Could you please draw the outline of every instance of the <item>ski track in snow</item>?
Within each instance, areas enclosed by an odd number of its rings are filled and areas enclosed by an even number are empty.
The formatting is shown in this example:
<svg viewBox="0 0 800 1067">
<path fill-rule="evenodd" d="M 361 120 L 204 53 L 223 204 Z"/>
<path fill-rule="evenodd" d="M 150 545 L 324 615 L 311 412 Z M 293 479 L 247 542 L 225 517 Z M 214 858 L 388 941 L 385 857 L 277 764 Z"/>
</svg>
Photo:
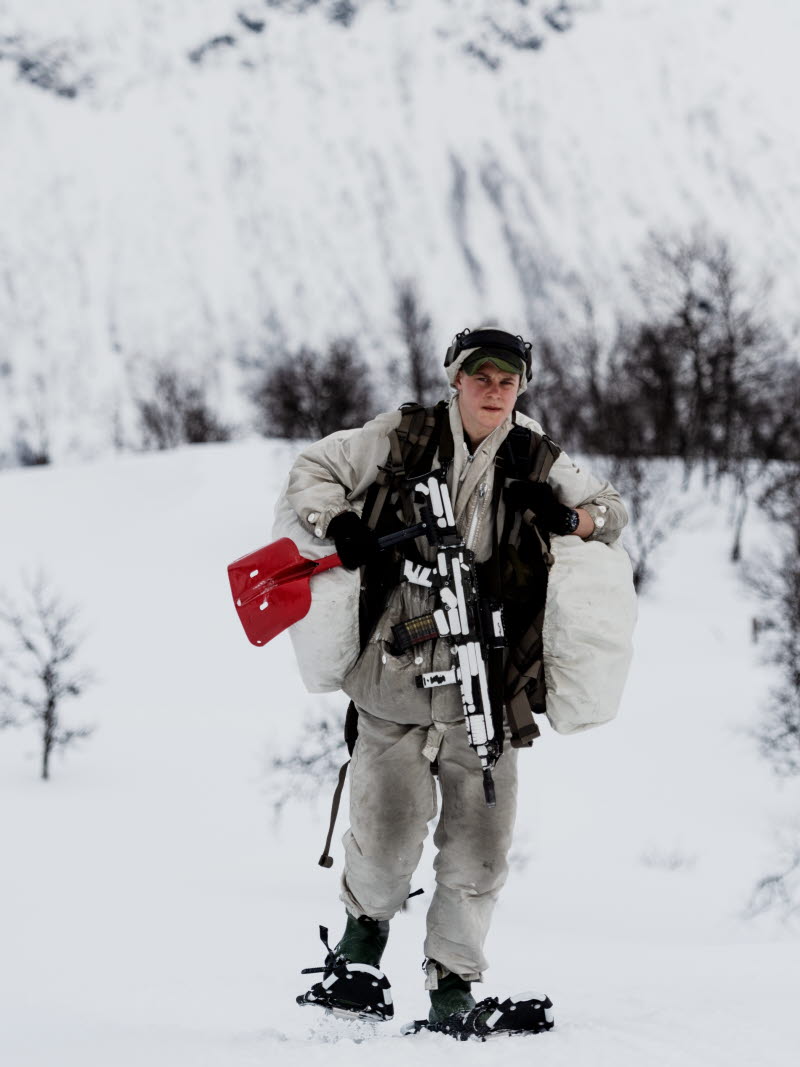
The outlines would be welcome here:
<svg viewBox="0 0 800 1067">
<path fill-rule="evenodd" d="M 515 856 L 487 946 L 491 965 L 479 996 L 542 989 L 553 998 L 557 1028 L 547 1035 L 460 1045 L 439 1034 L 400 1038 L 399 1026 L 427 1010 L 420 967 L 425 909 L 433 885 L 428 845 L 413 886 L 426 889 L 394 922 L 384 964 L 393 986 L 396 1019 L 384 1025 L 343 1022 L 293 1002 L 306 986 L 300 968 L 321 964 L 320 921 L 337 937 L 341 916 L 336 886 L 342 853 L 337 843 L 333 872 L 316 867 L 334 782 L 321 781 L 316 805 L 290 804 L 276 825 L 266 790 L 270 757 L 292 741 L 305 710 L 337 697 L 310 697 L 302 690 L 285 635 L 263 650 L 250 647 L 238 625 L 227 588 L 226 563 L 270 539 L 271 508 L 295 446 L 261 441 L 0 474 L 4 521 L 0 585 L 16 593 L 20 572 L 44 564 L 67 599 L 79 601 L 88 634 L 82 654 L 101 679 L 66 715 L 67 723 L 95 723 L 96 735 L 55 762 L 50 783 L 37 780 L 36 740 L 31 730 L 0 732 L 0 1062 L 6 1067 L 244 1067 L 257 1064 L 397 1064 L 454 1054 L 470 1065 L 495 1057 L 553 1067 L 789 1067 L 800 1043 L 796 998 L 800 977 L 796 934 L 769 917 L 747 922 L 740 917 L 752 885 L 772 863 L 774 829 L 796 809 L 797 789 L 774 779 L 747 733 L 772 679 L 748 642 L 753 606 L 728 560 L 727 508 L 693 486 L 687 524 L 664 546 L 653 587 L 641 601 L 634 667 L 618 721 L 574 738 L 545 734 L 519 761 L 522 779 Z M 747 530 L 746 553 L 757 549 L 755 518 Z"/>
</svg>

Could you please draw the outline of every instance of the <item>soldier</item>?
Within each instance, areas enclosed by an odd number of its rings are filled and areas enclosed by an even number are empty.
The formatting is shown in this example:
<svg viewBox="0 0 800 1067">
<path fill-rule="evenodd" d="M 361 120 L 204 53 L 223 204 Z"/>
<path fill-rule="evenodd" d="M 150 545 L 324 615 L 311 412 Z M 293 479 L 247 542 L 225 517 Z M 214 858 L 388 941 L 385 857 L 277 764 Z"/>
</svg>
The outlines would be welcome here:
<svg viewBox="0 0 800 1067">
<path fill-rule="evenodd" d="M 302 451 L 291 471 L 285 498 L 303 525 L 317 537 L 331 539 L 345 567 L 362 569 L 362 652 L 341 686 L 351 698 L 350 726 L 357 713 L 357 737 L 351 761 L 350 812 L 340 896 L 347 912 L 344 934 L 327 956 L 322 979 L 297 1001 L 363 1017 L 387 1018 L 392 1015 L 390 986 L 380 967 L 391 920 L 405 900 L 440 796 L 441 810 L 434 838 L 436 887 L 428 912 L 424 955 L 431 1010 L 427 1022 L 414 1025 L 462 1036 L 547 1029 L 552 1025 L 552 1006 L 545 996 L 476 1000 L 470 991 L 488 966 L 483 949 L 494 906 L 507 875 L 516 808 L 518 747 L 529 744 L 538 732 L 531 713 L 545 710 L 541 633 L 547 585 L 550 539 L 555 536 L 615 542 L 628 518 L 614 487 L 575 465 L 545 434 L 538 423 L 513 409 L 531 379 L 531 346 L 519 337 L 491 327 L 457 335 L 444 360 L 452 398 L 428 411 L 415 406 L 379 415 L 359 430 L 330 436 Z M 422 673 L 452 669 L 451 644 L 442 636 L 398 649 L 398 626 L 430 614 L 436 605 L 430 588 L 399 580 L 404 560 L 431 565 L 437 552 L 423 537 L 388 552 L 377 552 L 377 535 L 420 518 L 412 478 L 443 468 L 458 531 L 474 557 L 480 586 L 489 586 L 503 607 L 507 643 L 499 670 L 490 670 L 503 744 L 493 771 L 497 803 L 487 806 L 480 760 L 469 744 L 459 687 L 420 688 L 416 680 Z"/>
</svg>

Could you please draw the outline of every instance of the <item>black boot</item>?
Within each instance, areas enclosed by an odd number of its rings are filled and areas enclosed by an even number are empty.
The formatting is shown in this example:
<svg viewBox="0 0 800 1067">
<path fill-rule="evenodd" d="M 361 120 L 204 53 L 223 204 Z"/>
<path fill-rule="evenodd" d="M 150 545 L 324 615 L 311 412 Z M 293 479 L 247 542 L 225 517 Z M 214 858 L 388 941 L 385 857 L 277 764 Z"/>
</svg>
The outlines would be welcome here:
<svg viewBox="0 0 800 1067">
<path fill-rule="evenodd" d="M 438 988 L 429 992 L 431 1005 L 428 1018 L 429 1023 L 439 1023 L 455 1013 L 468 1011 L 475 1006 L 475 1000 L 471 993 L 471 983 L 451 972 L 438 980 Z"/>
<path fill-rule="evenodd" d="M 335 956 L 341 956 L 353 963 L 363 963 L 378 968 L 390 933 L 388 920 L 375 920 L 363 915 L 356 919 L 348 913 L 345 931 L 333 951 Z"/>
<path fill-rule="evenodd" d="M 324 967 L 304 969 L 301 973 L 323 973 L 323 979 L 297 998 L 297 1003 L 303 1005 L 316 1005 L 342 1017 L 384 1020 L 394 1017 L 390 983 L 378 966 L 388 938 L 389 922 L 370 919 L 365 916 L 356 919 L 348 915 L 345 932 L 334 950 L 328 946 L 328 930 L 320 926 L 320 937 L 328 951 Z"/>
</svg>

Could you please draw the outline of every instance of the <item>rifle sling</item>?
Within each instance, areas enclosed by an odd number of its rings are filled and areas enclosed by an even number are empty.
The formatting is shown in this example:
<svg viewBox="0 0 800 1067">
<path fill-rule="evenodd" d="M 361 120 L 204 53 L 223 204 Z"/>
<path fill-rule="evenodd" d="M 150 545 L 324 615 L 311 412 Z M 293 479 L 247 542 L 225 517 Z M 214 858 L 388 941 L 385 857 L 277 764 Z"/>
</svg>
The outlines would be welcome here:
<svg viewBox="0 0 800 1067">
<path fill-rule="evenodd" d="M 318 865 L 325 868 L 330 868 L 333 864 L 333 860 L 329 853 L 336 821 L 338 814 L 341 797 L 350 760 L 349 758 L 341 767 L 338 773 L 338 781 L 333 795 L 331 813 L 327 836 L 322 854 L 318 862 Z"/>
<path fill-rule="evenodd" d="M 496 736 L 503 738 L 503 706 L 505 698 L 505 714 L 509 727 L 511 747 L 529 747 L 540 733 L 523 690 L 521 700 L 516 698 L 506 699 L 505 675 L 506 671 L 504 650 L 496 650 L 490 655 L 489 670 L 490 692 L 492 696 L 493 712 L 498 693 L 500 709 L 500 732 L 495 721 Z M 516 475 L 520 472 L 523 462 L 529 468 L 533 436 L 523 428 L 515 426 L 507 437 L 508 448 L 499 450 L 495 460 L 495 474 L 493 490 L 493 504 L 495 516 L 504 487 L 507 472 Z M 491 566 L 488 570 L 491 595 L 502 601 L 502 582 L 500 552 L 500 543 L 507 543 L 515 517 L 511 509 L 506 509 L 502 538 L 499 534 L 497 520 L 493 525 L 493 538 Z M 523 461 L 520 447 L 524 444 L 525 456 Z M 519 429 L 523 431 L 525 441 L 521 440 Z"/>
</svg>

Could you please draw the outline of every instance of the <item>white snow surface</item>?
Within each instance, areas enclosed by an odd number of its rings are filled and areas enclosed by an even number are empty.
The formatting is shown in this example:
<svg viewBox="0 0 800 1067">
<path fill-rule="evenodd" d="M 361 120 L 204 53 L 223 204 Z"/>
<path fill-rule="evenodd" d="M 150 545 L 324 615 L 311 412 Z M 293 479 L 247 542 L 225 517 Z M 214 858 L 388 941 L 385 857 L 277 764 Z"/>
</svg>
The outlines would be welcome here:
<svg viewBox="0 0 800 1067">
<path fill-rule="evenodd" d="M 394 1022 L 375 1027 L 335 1020 L 293 1001 L 306 986 L 299 969 L 322 963 L 317 924 L 341 932 L 336 871 L 318 868 L 333 781 L 321 781 L 315 806 L 290 805 L 276 825 L 268 796 L 270 760 L 298 735 L 304 712 L 324 701 L 344 711 L 344 699 L 304 694 L 285 633 L 263 650 L 247 644 L 227 588 L 226 564 L 267 540 L 275 494 L 293 453 L 287 444 L 259 441 L 105 460 L 84 466 L 6 471 L 0 475 L 3 522 L 0 586 L 16 593 L 21 573 L 44 566 L 64 596 L 79 603 L 87 635 L 81 656 L 101 678 L 66 714 L 67 725 L 95 724 L 95 736 L 55 760 L 50 782 L 39 781 L 36 738 L 32 730 L 0 732 L 0 1063 L 8 1067 L 226 1067 L 266 1064 L 354 1065 L 441 1062 L 441 1055 L 486 1064 L 490 1045 L 458 1045 L 442 1035 L 399 1036 L 399 1025 L 426 1012 L 421 959 L 425 907 L 433 884 L 428 851 L 414 883 L 427 891 L 395 919 L 385 961 L 397 1010 Z M 797 809 L 797 784 L 775 779 L 749 735 L 773 677 L 749 642 L 753 603 L 728 559 L 728 507 L 694 486 L 688 523 L 665 545 L 654 585 L 642 601 L 632 673 L 618 720 L 597 730 L 565 739 L 549 731 L 521 759 L 521 800 L 512 871 L 490 934 L 485 993 L 505 995 L 532 988 L 547 991 L 555 1004 L 556 1030 L 544 1036 L 505 1041 L 495 1050 L 506 1062 L 554 1067 L 779 1067 L 797 1062 L 800 964 L 796 932 L 768 916 L 748 921 L 741 916 L 755 881 L 771 868 L 776 834 Z M 746 555 L 759 553 L 753 525 L 746 536 Z"/>
<path fill-rule="evenodd" d="M 587 293 L 604 320 L 633 303 L 629 272 L 639 270 L 642 244 L 651 230 L 687 236 L 696 225 L 727 238 L 747 282 L 767 271 L 775 277 L 774 301 L 789 331 L 798 301 L 800 142 L 795 133 L 800 96 L 796 67 L 800 6 L 793 0 L 581 0 L 566 33 L 547 27 L 545 0 L 362 0 L 349 27 L 328 17 L 335 4 L 220 0 L 0 0 L 0 202 L 0 319 L 4 324 L 0 387 L 16 413 L 30 419 L 38 376 L 46 382 L 45 408 L 55 456 L 109 447 L 113 407 L 124 407 L 149 361 L 177 361 L 208 376 L 216 402 L 232 410 L 238 357 L 278 358 L 283 349 L 354 334 L 377 369 L 399 353 L 394 312 L 397 281 L 414 279 L 441 346 L 460 328 L 493 318 L 534 336 L 578 320 Z M 60 79 L 80 84 L 75 100 L 33 86 L 18 76 L 14 55 L 34 57 L 66 54 Z M 197 64 L 188 55 L 209 40 L 226 38 Z M 239 14 L 265 23 L 262 33 L 246 29 Z M 537 51 L 508 43 L 541 36 Z"/>
</svg>

